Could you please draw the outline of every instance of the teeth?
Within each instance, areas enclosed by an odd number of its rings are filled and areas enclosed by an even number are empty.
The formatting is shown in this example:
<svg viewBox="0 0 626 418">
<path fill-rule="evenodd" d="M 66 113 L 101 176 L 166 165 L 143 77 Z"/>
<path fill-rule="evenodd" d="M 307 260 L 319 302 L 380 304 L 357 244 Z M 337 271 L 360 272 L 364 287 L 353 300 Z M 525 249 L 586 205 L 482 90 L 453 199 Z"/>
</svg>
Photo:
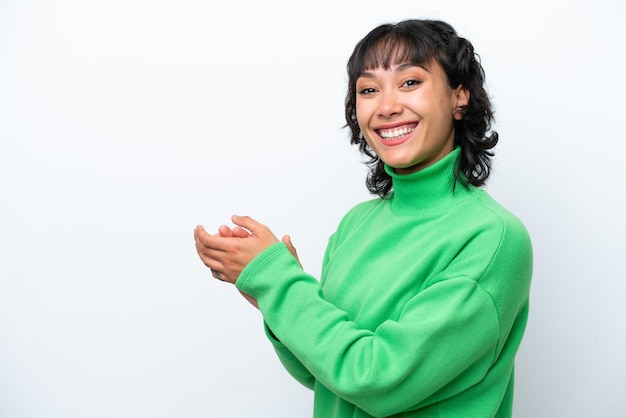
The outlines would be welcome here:
<svg viewBox="0 0 626 418">
<path fill-rule="evenodd" d="M 412 132 L 415 128 L 412 128 L 404 127 L 402 128 L 398 128 L 390 130 L 381 130 L 380 132 L 380 136 L 384 138 L 389 140 L 398 138 L 406 135 Z"/>
</svg>

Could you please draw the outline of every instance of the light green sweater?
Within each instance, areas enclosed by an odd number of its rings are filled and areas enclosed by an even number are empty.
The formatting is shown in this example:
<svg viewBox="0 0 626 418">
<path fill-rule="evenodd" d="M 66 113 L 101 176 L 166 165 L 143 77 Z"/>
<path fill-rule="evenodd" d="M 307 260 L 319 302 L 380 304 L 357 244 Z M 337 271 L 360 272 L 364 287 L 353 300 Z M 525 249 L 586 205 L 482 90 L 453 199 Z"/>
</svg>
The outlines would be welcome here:
<svg viewBox="0 0 626 418">
<path fill-rule="evenodd" d="M 419 172 L 401 176 L 387 169 L 393 180 L 393 194 L 387 199 L 374 199 L 357 205 L 345 216 L 329 241 L 323 265 L 321 282 L 304 272 L 283 243 L 277 243 L 252 260 L 239 277 L 236 287 L 256 298 L 268 329 L 268 334 L 282 363 L 297 380 L 314 390 L 314 418 L 379 417 L 451 417 L 455 418 L 510 417 L 512 413 L 514 359 L 526 326 L 532 265 L 531 242 L 523 224 L 480 189 L 454 184 L 453 168 L 460 151 L 456 149 L 442 160 Z"/>
</svg>

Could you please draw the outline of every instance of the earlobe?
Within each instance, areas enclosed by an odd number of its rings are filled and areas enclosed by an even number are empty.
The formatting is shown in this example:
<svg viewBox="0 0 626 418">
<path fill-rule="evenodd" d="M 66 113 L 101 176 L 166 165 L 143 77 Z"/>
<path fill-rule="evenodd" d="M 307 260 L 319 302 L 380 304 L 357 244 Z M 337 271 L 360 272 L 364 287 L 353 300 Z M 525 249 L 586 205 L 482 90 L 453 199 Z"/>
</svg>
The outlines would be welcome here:
<svg viewBox="0 0 626 418">
<path fill-rule="evenodd" d="M 470 94 L 469 89 L 461 85 L 459 85 L 456 90 L 456 104 L 454 112 L 454 118 L 457 120 L 461 120 L 465 114 L 467 104 L 469 103 Z"/>
</svg>

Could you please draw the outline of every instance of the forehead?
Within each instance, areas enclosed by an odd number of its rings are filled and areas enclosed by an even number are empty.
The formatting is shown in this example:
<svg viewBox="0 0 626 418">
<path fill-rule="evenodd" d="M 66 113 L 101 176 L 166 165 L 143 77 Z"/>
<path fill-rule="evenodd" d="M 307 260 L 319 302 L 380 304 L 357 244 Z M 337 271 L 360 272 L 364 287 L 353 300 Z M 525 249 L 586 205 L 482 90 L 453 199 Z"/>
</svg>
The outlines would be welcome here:
<svg viewBox="0 0 626 418">
<path fill-rule="evenodd" d="M 389 68 L 378 67 L 376 68 L 366 69 L 357 76 L 356 81 L 359 82 L 359 80 L 377 78 L 386 74 L 402 76 L 408 72 L 413 73 L 417 72 L 422 73 L 431 73 L 437 70 L 435 65 L 419 65 L 411 63 L 401 63 L 403 64 L 393 65 Z"/>
<path fill-rule="evenodd" d="M 411 64 L 427 68 L 435 57 L 435 50 L 423 39 L 405 34 L 401 36 L 395 33 L 394 36 L 386 36 L 371 43 L 363 48 L 356 61 L 357 73 L 378 68 L 389 69 L 398 65 Z"/>
</svg>

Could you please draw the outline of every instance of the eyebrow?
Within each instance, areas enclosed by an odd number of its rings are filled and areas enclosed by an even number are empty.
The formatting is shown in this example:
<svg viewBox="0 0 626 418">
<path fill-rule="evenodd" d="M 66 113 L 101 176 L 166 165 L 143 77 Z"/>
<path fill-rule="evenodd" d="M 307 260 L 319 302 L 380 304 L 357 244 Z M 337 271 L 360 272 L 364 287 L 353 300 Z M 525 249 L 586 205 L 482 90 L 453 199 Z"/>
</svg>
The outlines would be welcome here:
<svg viewBox="0 0 626 418">
<path fill-rule="evenodd" d="M 395 71 L 403 71 L 409 68 L 413 67 L 417 67 L 422 69 L 429 73 L 430 73 L 430 70 L 426 67 L 422 65 L 419 65 L 411 63 L 405 63 L 399 65 L 392 70 Z M 376 76 L 373 73 L 365 71 L 360 74 L 357 78 L 365 77 L 366 78 L 372 78 Z"/>
</svg>

